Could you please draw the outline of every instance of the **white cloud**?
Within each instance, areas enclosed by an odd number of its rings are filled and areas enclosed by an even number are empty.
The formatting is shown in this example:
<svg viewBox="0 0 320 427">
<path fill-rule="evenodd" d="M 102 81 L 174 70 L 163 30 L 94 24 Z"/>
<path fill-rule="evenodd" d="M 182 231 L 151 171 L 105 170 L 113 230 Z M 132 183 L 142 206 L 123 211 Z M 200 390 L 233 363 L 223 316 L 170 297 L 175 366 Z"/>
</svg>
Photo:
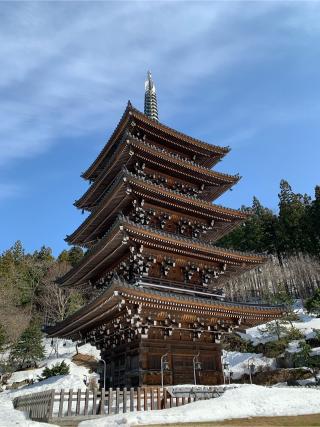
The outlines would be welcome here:
<svg viewBox="0 0 320 427">
<path fill-rule="evenodd" d="M 46 150 L 52 144 L 71 135 L 83 135 L 97 128 L 114 127 L 128 98 L 141 105 L 143 100 L 143 81 L 146 70 L 151 68 L 162 91 L 170 96 L 160 107 L 161 118 L 165 121 L 182 104 L 195 85 L 205 81 L 208 76 L 219 75 L 245 61 L 256 61 L 272 54 L 273 37 L 271 33 L 256 32 L 255 23 L 264 18 L 273 27 L 293 28 L 304 32 L 309 19 L 314 23 L 320 8 L 304 8 L 271 2 L 250 2 L 250 8 L 244 8 L 243 3 L 233 2 L 83 2 L 24 2 L 2 3 L 2 16 L 0 20 L 0 56 L 1 60 L 0 79 L 0 165 L 16 159 L 37 155 Z M 276 13 L 283 8 L 280 19 L 276 19 Z M 283 39 L 287 41 L 284 29 Z"/>
</svg>

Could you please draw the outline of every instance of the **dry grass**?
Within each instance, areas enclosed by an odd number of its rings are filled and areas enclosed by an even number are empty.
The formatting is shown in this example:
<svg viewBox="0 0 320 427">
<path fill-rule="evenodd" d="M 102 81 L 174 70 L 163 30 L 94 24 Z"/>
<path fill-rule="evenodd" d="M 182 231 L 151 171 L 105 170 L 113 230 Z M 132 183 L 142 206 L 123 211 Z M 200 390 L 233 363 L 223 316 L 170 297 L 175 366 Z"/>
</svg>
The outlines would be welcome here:
<svg viewBox="0 0 320 427">
<path fill-rule="evenodd" d="M 309 427 L 320 426 L 320 414 L 314 414 L 312 415 L 293 416 L 287 417 L 260 417 L 240 419 L 227 420 L 219 422 L 192 423 L 170 424 L 155 425 L 149 426 L 143 426 L 146 427 L 191 427 L 222 427 L 226 426 L 233 427 L 291 427 Z"/>
</svg>

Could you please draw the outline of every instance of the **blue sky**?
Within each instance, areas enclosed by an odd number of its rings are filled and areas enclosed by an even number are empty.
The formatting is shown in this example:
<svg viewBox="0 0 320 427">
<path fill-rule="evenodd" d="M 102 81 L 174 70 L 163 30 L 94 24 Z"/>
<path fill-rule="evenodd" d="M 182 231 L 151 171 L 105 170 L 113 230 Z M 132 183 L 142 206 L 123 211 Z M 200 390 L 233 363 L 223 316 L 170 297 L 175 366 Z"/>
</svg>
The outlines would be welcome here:
<svg viewBox="0 0 320 427">
<path fill-rule="evenodd" d="M 267 206 L 276 209 L 280 178 L 286 178 L 296 191 L 313 194 L 314 185 L 319 184 L 320 130 L 320 2 L 296 1 L 197 1 L 87 2 L 83 1 L 47 2 L 1 2 L 0 25 L 0 213 L 0 252 L 20 239 L 29 252 L 44 244 L 52 247 L 55 255 L 65 248 L 64 238 L 85 218 L 72 204 L 89 186 L 79 176 L 94 159 L 120 119 L 128 99 L 139 109 L 143 108 L 144 81 L 147 69 L 151 69 L 157 87 L 160 120 L 168 125 L 198 138 L 220 145 L 231 145 L 232 151 L 216 169 L 231 173 L 240 173 L 243 177 L 237 186 L 219 199 L 218 203 L 237 208 L 244 204 L 250 204 L 254 194 Z"/>
</svg>

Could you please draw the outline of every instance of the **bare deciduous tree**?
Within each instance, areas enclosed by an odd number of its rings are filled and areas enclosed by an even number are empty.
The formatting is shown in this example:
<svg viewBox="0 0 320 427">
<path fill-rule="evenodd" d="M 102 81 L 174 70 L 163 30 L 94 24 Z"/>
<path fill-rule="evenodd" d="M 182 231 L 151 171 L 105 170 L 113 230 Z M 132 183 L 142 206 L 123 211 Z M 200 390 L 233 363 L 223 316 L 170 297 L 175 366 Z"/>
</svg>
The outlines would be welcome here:
<svg viewBox="0 0 320 427">
<path fill-rule="evenodd" d="M 79 307 L 82 303 L 82 297 L 78 290 L 67 288 L 63 288 L 56 283 L 56 279 L 64 275 L 70 270 L 70 265 L 64 262 L 61 262 L 54 265 L 49 271 L 44 280 L 38 300 L 44 314 L 46 324 L 49 324 L 63 320 L 75 309 Z"/>
<path fill-rule="evenodd" d="M 267 302 L 273 301 L 273 296 L 283 290 L 294 297 L 304 299 L 314 294 L 315 290 L 320 287 L 320 266 L 319 259 L 305 254 L 299 254 L 283 258 L 281 266 L 277 257 L 270 257 L 270 260 L 264 265 L 233 279 L 227 281 L 224 286 L 227 297 L 237 300 L 246 300 L 259 301 L 263 300 Z"/>
</svg>

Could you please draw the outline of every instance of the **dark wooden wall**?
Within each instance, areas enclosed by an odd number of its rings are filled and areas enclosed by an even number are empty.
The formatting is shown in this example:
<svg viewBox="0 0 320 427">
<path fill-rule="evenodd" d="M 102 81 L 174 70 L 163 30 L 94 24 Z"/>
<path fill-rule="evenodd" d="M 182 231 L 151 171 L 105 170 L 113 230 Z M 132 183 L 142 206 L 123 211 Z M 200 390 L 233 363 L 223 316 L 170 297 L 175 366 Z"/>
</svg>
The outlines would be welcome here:
<svg viewBox="0 0 320 427">
<path fill-rule="evenodd" d="M 168 353 L 169 370 L 165 372 L 164 379 L 164 385 L 191 384 L 194 382 L 193 365 L 193 357 L 199 353 L 199 360 L 202 366 L 201 370 L 197 372 L 197 384 L 210 385 L 221 384 L 223 380 L 221 364 L 221 349 L 219 344 L 201 342 L 197 343 L 190 341 L 139 339 L 126 345 L 122 345 L 113 350 L 103 353 L 103 357 L 107 364 L 107 387 L 124 387 L 151 385 L 161 385 L 161 369 L 160 360 L 162 355 Z"/>
</svg>

